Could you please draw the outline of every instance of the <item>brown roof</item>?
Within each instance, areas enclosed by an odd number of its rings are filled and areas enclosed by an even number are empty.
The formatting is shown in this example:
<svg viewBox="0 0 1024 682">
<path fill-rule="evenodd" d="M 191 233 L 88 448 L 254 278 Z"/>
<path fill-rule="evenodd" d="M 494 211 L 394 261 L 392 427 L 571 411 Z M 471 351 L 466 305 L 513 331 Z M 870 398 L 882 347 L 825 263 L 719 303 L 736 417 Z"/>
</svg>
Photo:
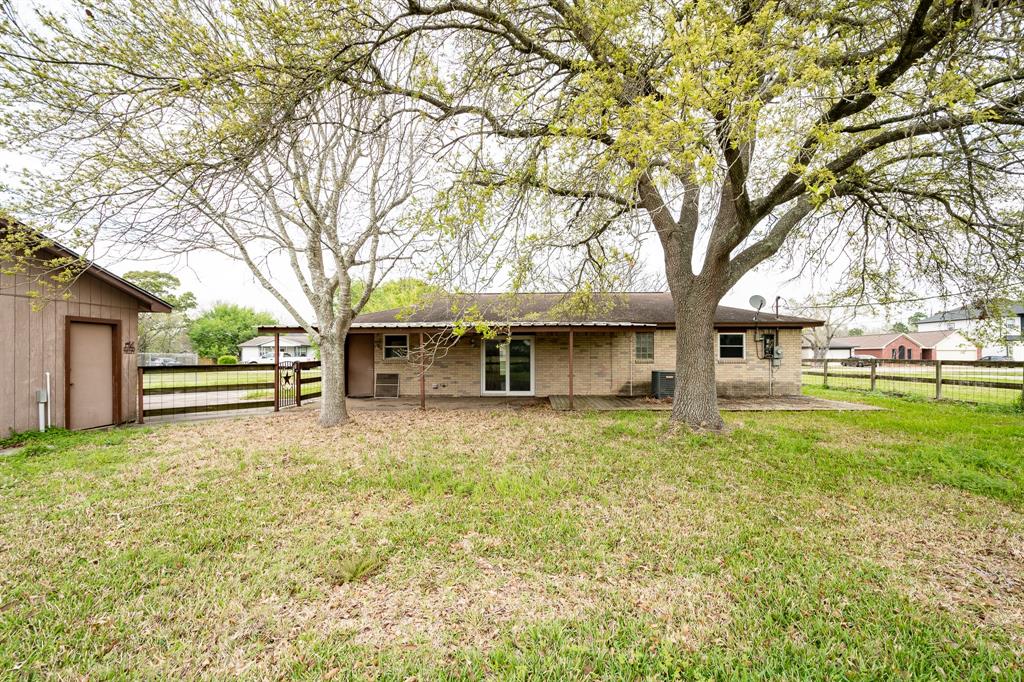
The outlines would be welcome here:
<svg viewBox="0 0 1024 682">
<path fill-rule="evenodd" d="M 883 348 L 903 335 L 922 348 L 932 348 L 947 337 L 957 332 L 953 330 L 939 330 L 937 331 L 901 333 L 898 332 L 847 337 L 834 337 L 830 347 L 837 348 L 844 348 L 848 347 L 872 349 Z"/>
<path fill-rule="evenodd" d="M 37 238 L 45 244 L 38 250 L 60 258 L 80 259 L 84 263 L 83 274 L 88 274 L 133 298 L 141 304 L 150 312 L 169 313 L 173 309 L 170 304 L 142 288 L 118 276 L 59 243 L 37 232 L 33 231 L 31 239 Z M 12 223 L 0 217 L 0 236 L 12 228 L 19 230 L 32 230 L 22 224 L 17 222 Z"/>
<path fill-rule="evenodd" d="M 912 332 L 908 335 L 922 346 L 922 348 L 932 348 L 937 344 L 949 336 L 957 332 L 953 330 L 936 330 L 938 331 L 916 332 Z"/>
<path fill-rule="evenodd" d="M 491 324 L 519 326 L 632 326 L 675 327 L 674 303 L 668 292 L 636 292 L 600 296 L 585 306 L 573 303 L 567 293 L 524 293 L 514 297 L 507 294 L 477 294 L 440 298 L 413 309 L 394 309 L 360 315 L 353 322 L 353 328 L 447 327 L 458 317 L 484 320 Z M 802 328 L 822 325 L 821 321 L 801 317 L 789 316 L 723 306 L 718 306 L 715 317 L 715 325 L 721 327 L 745 327 L 755 325 Z"/>
<path fill-rule="evenodd" d="M 858 336 L 840 337 L 833 337 L 831 345 L 838 348 L 852 347 L 855 348 L 866 348 L 870 349 L 883 348 L 905 334 L 897 332 L 892 333 L 874 334 L 867 334 Z"/>
</svg>

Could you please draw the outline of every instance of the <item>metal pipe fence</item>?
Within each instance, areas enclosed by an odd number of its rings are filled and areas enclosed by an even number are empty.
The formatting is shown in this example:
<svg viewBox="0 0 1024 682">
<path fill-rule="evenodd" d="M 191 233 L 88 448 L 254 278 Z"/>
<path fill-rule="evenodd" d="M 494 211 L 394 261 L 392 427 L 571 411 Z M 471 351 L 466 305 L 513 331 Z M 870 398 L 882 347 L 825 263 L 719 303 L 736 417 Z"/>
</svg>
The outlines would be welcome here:
<svg viewBox="0 0 1024 682">
<path fill-rule="evenodd" d="M 300 405 L 306 401 L 320 396 L 320 363 L 316 361 L 299 363 L 277 369 L 264 365 L 203 365 L 138 367 L 138 410 L 140 423 L 152 419 L 172 419 L 193 415 L 211 416 L 257 410 L 275 410 Z"/>
<path fill-rule="evenodd" d="M 940 360 L 869 360 L 852 358 L 844 360 L 802 360 L 803 384 L 837 389 L 876 392 L 896 395 L 983 404 L 1010 405 L 1024 401 L 1024 362 L 995 362 Z"/>
</svg>

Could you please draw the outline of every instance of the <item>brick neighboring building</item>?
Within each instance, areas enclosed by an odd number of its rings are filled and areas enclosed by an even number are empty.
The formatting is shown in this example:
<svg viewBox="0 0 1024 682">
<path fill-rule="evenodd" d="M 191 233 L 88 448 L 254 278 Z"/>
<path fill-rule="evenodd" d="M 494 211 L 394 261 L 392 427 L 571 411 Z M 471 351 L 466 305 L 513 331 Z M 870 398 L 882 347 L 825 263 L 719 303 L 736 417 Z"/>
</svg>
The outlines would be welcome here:
<svg viewBox="0 0 1024 682">
<path fill-rule="evenodd" d="M 851 355 L 869 356 L 882 359 L 931 360 L 977 360 L 981 351 L 955 330 L 937 331 L 876 334 L 846 337 L 835 337 L 832 341 L 832 348 L 851 348 Z"/>
<path fill-rule="evenodd" d="M 611 294 L 612 306 L 582 315 L 562 312 L 567 294 L 524 294 L 515 299 L 495 293 L 464 297 L 454 308 L 472 311 L 499 332 L 499 339 L 487 339 L 473 332 L 457 337 L 451 335 L 453 304 L 448 299 L 411 311 L 392 310 L 360 315 L 352 324 L 346 351 L 346 383 L 350 397 L 381 396 L 397 377 L 399 396 L 419 395 L 420 359 L 420 334 L 438 350 L 426 354 L 425 395 L 435 396 L 531 395 L 540 397 L 569 394 L 570 331 L 572 335 L 573 393 L 580 395 L 648 395 L 651 391 L 651 370 L 675 371 L 674 305 L 669 293 Z M 715 319 L 718 392 L 722 396 L 799 395 L 801 388 L 801 329 L 822 324 L 816 320 L 719 306 Z M 782 358 L 774 364 L 765 354 L 766 335 L 769 351 L 773 339 L 782 348 Z"/>
</svg>

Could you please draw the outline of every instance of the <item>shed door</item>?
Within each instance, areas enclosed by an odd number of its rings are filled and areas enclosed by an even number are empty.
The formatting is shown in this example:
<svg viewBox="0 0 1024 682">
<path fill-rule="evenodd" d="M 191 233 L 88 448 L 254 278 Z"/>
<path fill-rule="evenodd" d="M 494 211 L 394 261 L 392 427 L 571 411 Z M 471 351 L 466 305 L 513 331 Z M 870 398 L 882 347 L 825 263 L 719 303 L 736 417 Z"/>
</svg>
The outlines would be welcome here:
<svg viewBox="0 0 1024 682">
<path fill-rule="evenodd" d="M 347 337 L 346 368 L 346 377 L 347 395 L 351 397 L 374 397 L 374 336 L 370 334 L 352 334 Z"/>
<path fill-rule="evenodd" d="M 70 429 L 83 429 L 109 425 L 115 423 L 114 406 L 114 386 L 113 325 L 71 321 L 68 338 L 69 347 L 68 390 Z"/>
</svg>

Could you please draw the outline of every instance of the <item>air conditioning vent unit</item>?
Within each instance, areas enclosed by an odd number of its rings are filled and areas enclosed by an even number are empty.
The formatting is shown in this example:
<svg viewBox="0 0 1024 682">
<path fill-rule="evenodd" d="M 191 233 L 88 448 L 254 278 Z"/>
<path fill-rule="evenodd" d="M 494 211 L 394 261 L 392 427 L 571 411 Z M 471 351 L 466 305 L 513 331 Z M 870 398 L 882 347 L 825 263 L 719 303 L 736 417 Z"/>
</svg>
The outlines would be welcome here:
<svg viewBox="0 0 1024 682">
<path fill-rule="evenodd" d="M 376 373 L 374 398 L 399 398 L 399 387 L 400 375 L 397 373 Z"/>
<path fill-rule="evenodd" d="M 676 372 L 672 371 L 660 371 L 656 370 L 652 372 L 652 379 L 651 383 L 652 393 L 655 398 L 671 398 L 674 394 L 674 389 Z"/>
</svg>

